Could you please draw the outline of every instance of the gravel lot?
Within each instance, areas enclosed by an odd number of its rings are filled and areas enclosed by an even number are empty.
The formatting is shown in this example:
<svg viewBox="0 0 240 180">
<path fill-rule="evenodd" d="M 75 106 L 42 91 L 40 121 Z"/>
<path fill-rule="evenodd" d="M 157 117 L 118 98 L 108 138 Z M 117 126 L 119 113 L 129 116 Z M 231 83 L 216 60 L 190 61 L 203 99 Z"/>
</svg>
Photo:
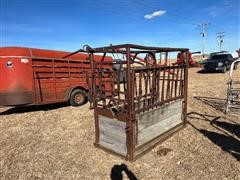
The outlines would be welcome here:
<svg viewBox="0 0 240 180">
<path fill-rule="evenodd" d="M 34 107 L 34 106 L 18 108 L 0 108 L 0 179 L 110 179 L 111 170 L 114 165 L 126 164 L 128 168 L 139 179 L 240 179 L 240 117 L 228 117 L 223 114 L 226 95 L 226 85 L 228 77 L 228 73 L 197 73 L 201 69 L 195 68 L 189 69 L 189 92 L 188 119 L 189 123 L 186 128 L 176 134 L 164 142 L 136 161 L 131 163 L 120 158 L 109 154 L 99 149 L 95 148 L 93 144 L 95 136 L 94 131 L 94 122 L 93 111 L 89 109 L 89 104 L 79 107 L 71 107 L 64 104 L 42 106 Z"/>
</svg>

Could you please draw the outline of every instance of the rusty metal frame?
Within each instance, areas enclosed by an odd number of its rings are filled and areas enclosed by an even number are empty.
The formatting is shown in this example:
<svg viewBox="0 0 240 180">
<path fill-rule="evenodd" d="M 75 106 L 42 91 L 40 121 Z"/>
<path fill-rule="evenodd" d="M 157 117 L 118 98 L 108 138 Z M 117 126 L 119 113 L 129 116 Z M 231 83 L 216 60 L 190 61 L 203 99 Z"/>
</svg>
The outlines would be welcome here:
<svg viewBox="0 0 240 180">
<path fill-rule="evenodd" d="M 110 46 L 95 48 L 90 48 L 80 51 L 89 53 L 89 58 L 91 62 L 92 73 L 91 75 L 92 81 L 90 89 L 92 96 L 92 107 L 94 108 L 95 126 L 95 143 L 96 147 L 99 147 L 108 151 L 112 151 L 104 147 L 101 147 L 99 143 L 99 128 L 98 115 L 101 114 L 111 118 L 126 122 L 127 148 L 127 154 L 124 159 L 132 161 L 136 159 L 160 142 L 162 141 L 172 134 L 186 125 L 187 103 L 188 75 L 188 56 L 186 55 L 189 50 L 186 48 L 170 48 L 152 47 L 129 44 L 123 44 L 121 45 Z M 136 132 L 136 115 L 142 112 L 159 107 L 170 102 L 178 99 L 183 99 L 183 104 L 182 123 L 153 139 L 141 145 L 141 147 L 136 144 L 137 135 Z M 126 62 L 120 62 L 120 66 L 125 66 L 126 78 L 123 84 L 123 91 L 120 91 L 119 71 L 117 74 L 118 78 L 115 80 L 115 74 L 112 69 L 113 62 L 105 62 L 104 59 L 107 53 L 118 53 L 123 54 L 126 58 Z M 135 60 L 137 55 L 142 53 L 150 53 L 154 54 L 153 63 L 149 66 L 149 64 L 146 59 L 146 68 L 132 68 L 132 65 Z M 184 64 L 167 66 L 168 54 L 170 52 L 180 52 L 184 54 Z M 160 58 L 162 53 L 166 53 L 165 58 L 165 65 L 161 66 L 157 65 L 155 53 L 160 53 Z M 134 151 L 150 143 L 154 143 L 155 144 L 138 155 L 134 157 Z M 101 62 L 96 62 L 94 59 L 94 53 L 103 53 L 103 57 Z M 143 100 L 143 107 L 136 109 L 135 100 L 139 103 L 142 98 Z M 145 95 L 142 94 L 142 82 L 144 78 Z M 119 109 L 115 113 L 110 109 L 116 105 Z M 111 102 L 115 102 L 111 107 L 106 103 L 107 98 Z M 106 67 L 107 63 L 109 66 L 108 72 L 104 72 L 108 70 L 102 68 L 103 63 Z M 138 93 L 133 91 L 137 91 L 137 83 L 141 85 Z M 136 73 L 140 77 L 137 82 L 136 77 Z M 125 96 L 121 100 L 120 96 L 121 94 Z M 117 91 L 115 91 L 113 87 L 117 86 Z M 108 83 L 108 88 L 105 87 L 106 83 Z M 162 86 L 158 83 L 162 81 Z M 159 90 L 162 94 L 158 94 Z M 116 151 L 111 153 L 116 154 Z M 147 88 L 149 88 L 149 94 L 148 92 Z M 99 103 L 101 100 L 102 104 Z M 167 83 L 165 87 L 163 86 Z"/>
</svg>

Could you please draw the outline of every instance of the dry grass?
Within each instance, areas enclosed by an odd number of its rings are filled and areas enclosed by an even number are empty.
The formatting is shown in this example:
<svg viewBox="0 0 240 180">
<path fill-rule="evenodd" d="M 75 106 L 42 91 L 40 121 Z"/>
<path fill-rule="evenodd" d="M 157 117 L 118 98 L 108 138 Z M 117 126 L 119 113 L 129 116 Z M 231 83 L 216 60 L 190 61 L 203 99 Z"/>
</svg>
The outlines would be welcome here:
<svg viewBox="0 0 240 180">
<path fill-rule="evenodd" d="M 112 167 L 117 164 L 125 163 L 132 172 L 140 179 L 240 179 L 240 166 L 239 162 L 240 154 L 240 117 L 226 117 L 222 111 L 226 96 L 226 90 L 227 74 L 218 73 L 208 74 L 201 74 L 196 72 L 200 69 L 190 69 L 189 76 L 189 100 L 188 119 L 189 123 L 186 128 L 155 148 L 140 159 L 132 163 L 127 162 L 119 158 L 109 154 L 93 146 L 94 138 L 94 124 L 93 111 L 89 109 L 89 104 L 76 108 L 62 105 L 16 108 L 0 108 L 0 137 L 0 173 L 1 179 L 110 179 L 110 175 Z"/>
</svg>

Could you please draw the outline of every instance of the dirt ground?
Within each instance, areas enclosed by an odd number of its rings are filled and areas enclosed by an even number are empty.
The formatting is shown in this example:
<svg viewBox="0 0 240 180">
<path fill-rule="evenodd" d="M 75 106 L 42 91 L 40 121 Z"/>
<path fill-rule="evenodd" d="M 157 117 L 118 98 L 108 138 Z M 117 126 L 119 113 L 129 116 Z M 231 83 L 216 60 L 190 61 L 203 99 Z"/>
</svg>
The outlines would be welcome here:
<svg viewBox="0 0 240 180">
<path fill-rule="evenodd" d="M 94 147 L 94 122 L 93 111 L 89 109 L 89 104 L 79 107 L 70 107 L 65 104 L 41 106 L 37 107 L 7 108 L 0 108 L 0 179 L 110 179 L 111 170 L 120 167 L 115 165 L 119 165 L 124 163 L 133 174 L 139 179 L 232 179 L 240 179 L 240 117 L 228 117 L 223 114 L 226 96 L 226 84 L 229 73 L 197 73 L 199 68 L 193 68 L 189 70 L 189 86 L 188 123 L 187 127 L 153 149 L 148 153 L 134 162 L 130 163 L 118 157 L 114 156 Z"/>
</svg>

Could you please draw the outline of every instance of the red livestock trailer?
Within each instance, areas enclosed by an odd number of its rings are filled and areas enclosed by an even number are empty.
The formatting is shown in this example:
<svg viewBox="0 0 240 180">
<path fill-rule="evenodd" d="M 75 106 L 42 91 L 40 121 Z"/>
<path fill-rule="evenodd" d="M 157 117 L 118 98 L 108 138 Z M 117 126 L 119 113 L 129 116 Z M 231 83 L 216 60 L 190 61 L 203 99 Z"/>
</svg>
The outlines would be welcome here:
<svg viewBox="0 0 240 180">
<path fill-rule="evenodd" d="M 68 52 L 41 49 L 17 47 L 0 47 L 0 106 L 12 106 L 32 104 L 46 104 L 69 101 L 71 105 L 76 106 L 82 105 L 87 101 L 89 85 L 87 81 L 91 73 L 91 67 L 88 54 L 78 53 L 65 58 L 64 57 L 70 53 Z M 101 61 L 102 57 L 95 55 L 95 61 Z M 112 57 L 105 57 L 110 61 L 112 61 Z"/>
</svg>

